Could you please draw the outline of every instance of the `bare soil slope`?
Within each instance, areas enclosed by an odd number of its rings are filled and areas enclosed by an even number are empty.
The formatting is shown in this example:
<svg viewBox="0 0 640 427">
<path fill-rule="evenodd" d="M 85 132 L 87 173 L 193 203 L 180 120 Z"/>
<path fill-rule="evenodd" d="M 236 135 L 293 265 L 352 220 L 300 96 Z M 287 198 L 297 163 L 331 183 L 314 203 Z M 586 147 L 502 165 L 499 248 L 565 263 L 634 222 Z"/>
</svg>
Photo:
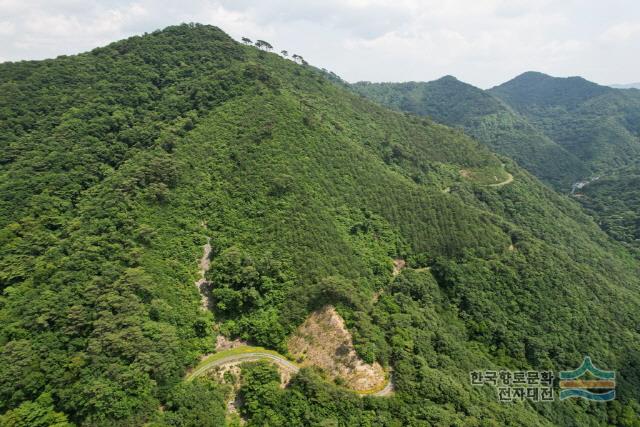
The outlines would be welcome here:
<svg viewBox="0 0 640 427">
<path fill-rule="evenodd" d="M 385 371 L 379 363 L 367 364 L 359 358 L 354 348 L 351 335 L 347 329 L 342 318 L 332 306 L 327 306 L 311 314 L 288 341 L 288 349 L 290 353 L 301 361 L 301 366 L 317 366 L 324 370 L 331 379 L 341 378 L 349 388 L 358 391 L 366 391 L 381 387 L 385 382 Z"/>
</svg>

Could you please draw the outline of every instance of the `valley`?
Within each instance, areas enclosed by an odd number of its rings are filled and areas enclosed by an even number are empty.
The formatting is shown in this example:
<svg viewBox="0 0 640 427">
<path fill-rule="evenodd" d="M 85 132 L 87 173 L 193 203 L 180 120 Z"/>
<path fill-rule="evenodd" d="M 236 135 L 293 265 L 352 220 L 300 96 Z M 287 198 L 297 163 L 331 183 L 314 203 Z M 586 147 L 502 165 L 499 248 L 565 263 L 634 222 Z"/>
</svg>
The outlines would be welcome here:
<svg viewBox="0 0 640 427">
<path fill-rule="evenodd" d="M 558 78 L 535 72 L 527 72 L 503 84 L 485 91 L 448 76 L 431 82 L 391 83 L 375 83 L 361 82 L 351 85 L 353 91 L 395 109 L 427 117 L 452 126 L 459 126 L 479 141 L 499 153 L 513 158 L 518 164 L 562 194 L 569 194 L 587 210 L 606 232 L 629 247 L 637 255 L 638 243 L 637 213 L 634 209 L 636 192 L 623 183 L 633 177 L 640 154 L 640 115 L 640 91 L 625 89 L 616 89 L 599 85 L 578 77 Z M 601 178 L 607 177 L 608 185 L 595 185 L 588 191 L 581 190 Z M 617 197 L 627 201 L 634 199 L 622 206 L 611 198 Z M 609 208 L 603 205 L 605 199 L 617 208 Z M 621 179 L 620 185 L 612 183 Z M 612 193 L 615 184 L 617 193 Z"/>
</svg>

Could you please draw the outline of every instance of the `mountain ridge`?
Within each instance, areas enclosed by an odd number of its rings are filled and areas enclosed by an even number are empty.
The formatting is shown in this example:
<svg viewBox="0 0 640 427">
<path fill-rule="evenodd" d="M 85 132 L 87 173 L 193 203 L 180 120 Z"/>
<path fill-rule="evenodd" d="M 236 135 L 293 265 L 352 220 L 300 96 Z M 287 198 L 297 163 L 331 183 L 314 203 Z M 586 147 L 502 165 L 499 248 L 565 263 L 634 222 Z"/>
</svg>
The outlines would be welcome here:
<svg viewBox="0 0 640 427">
<path fill-rule="evenodd" d="M 494 150 L 513 158 L 535 175 L 561 192 L 566 193 L 577 184 L 591 182 L 574 196 L 607 232 L 637 253 L 639 229 L 638 216 L 632 207 L 638 204 L 630 195 L 636 194 L 631 184 L 637 174 L 640 145 L 640 94 L 637 90 L 615 89 L 592 83 L 580 77 L 558 78 L 537 72 L 526 72 L 503 84 L 488 90 L 472 89 L 456 80 L 442 79 L 427 83 L 411 83 L 412 94 L 406 90 L 392 90 L 394 84 L 386 84 L 386 94 L 374 86 L 355 85 L 355 90 L 393 108 L 420 114 L 432 115 L 436 120 L 456 126 L 462 125 L 467 132 Z M 501 132 L 486 133 L 487 126 L 485 122 L 494 120 L 484 106 L 491 94 L 514 115 L 509 121 L 503 113 Z M 540 149 L 532 150 L 543 145 L 539 140 L 536 145 L 529 143 L 534 135 L 551 142 L 559 151 L 546 158 L 539 158 Z M 437 92 L 444 85 L 450 86 L 444 96 L 430 98 L 418 94 L 429 90 Z M 571 159 L 555 165 L 556 157 Z M 616 194 L 625 201 L 621 203 L 612 199 Z M 523 134 L 518 128 L 531 130 Z M 596 182 L 595 178 L 603 178 L 603 182 Z M 510 121 L 514 124 L 509 128 L 506 124 Z M 607 203 L 615 207 L 608 208 Z"/>
<path fill-rule="evenodd" d="M 488 92 L 448 76 L 431 82 L 389 83 L 357 83 L 351 86 L 356 91 L 394 109 L 431 117 L 435 120 L 451 126 L 461 126 L 464 130 L 494 151 L 513 158 L 521 165 L 543 180 L 560 189 L 569 188 L 572 183 L 589 174 L 588 168 L 579 159 L 551 140 L 530 124 L 514 109 L 501 99 L 493 96 Z"/>
<path fill-rule="evenodd" d="M 640 89 L 640 82 L 636 82 L 638 83 L 618 84 L 611 84 L 607 86 L 609 86 L 613 88 L 620 89 Z"/>
<path fill-rule="evenodd" d="M 529 104 L 547 103 L 564 105 L 569 108 L 590 98 L 605 94 L 613 89 L 594 83 L 578 76 L 567 77 L 563 78 L 555 77 L 539 72 L 530 71 L 521 74 L 510 80 L 488 90 L 490 92 L 505 100 L 509 104 L 519 109 Z"/>
<path fill-rule="evenodd" d="M 491 89 L 490 92 L 501 98 L 526 117 L 549 137 L 564 147 L 589 165 L 594 172 L 603 172 L 607 170 L 631 164 L 640 154 L 640 128 L 637 122 L 640 108 L 640 94 L 598 85 L 581 78 L 571 78 L 537 77 L 532 85 L 529 81 L 530 77 L 518 78 Z"/>
<path fill-rule="evenodd" d="M 0 167 L 0 290 L 0 405 L 3 421 L 40 413 L 82 425 L 224 425 L 226 396 L 236 384 L 243 399 L 242 416 L 255 425 L 361 424 L 366 422 L 390 425 L 509 423 L 524 425 L 586 425 L 638 413 L 637 392 L 640 388 L 637 321 L 640 310 L 638 264 L 628 251 L 605 235 L 575 203 L 549 189 L 509 159 L 500 157 L 462 132 L 420 117 L 388 110 L 333 83 L 315 69 L 236 42 L 214 26 L 180 25 L 118 42 L 88 53 L 54 60 L 0 65 L 0 143 L 4 151 Z M 277 372 L 266 363 L 243 365 L 240 379 L 183 381 L 185 371 L 214 349 L 218 333 L 284 351 L 286 340 L 310 312 L 329 304 L 335 307 L 353 336 L 353 347 L 365 362 L 393 368 L 395 395 L 387 400 L 363 399 L 326 380 L 314 369 L 302 369 L 283 390 Z M 599 365 L 618 370 L 620 401 L 612 409 L 557 402 L 549 409 L 532 404 L 502 405 L 493 390 L 468 383 L 471 369 L 562 369 L 576 366 L 587 352 Z M 205 275 L 213 309 L 204 312 L 197 287 L 203 245 L 211 242 L 211 265 Z M 393 276 L 393 258 L 407 261 L 407 268 Z M 514 181 L 494 188 L 510 174 Z"/>
</svg>

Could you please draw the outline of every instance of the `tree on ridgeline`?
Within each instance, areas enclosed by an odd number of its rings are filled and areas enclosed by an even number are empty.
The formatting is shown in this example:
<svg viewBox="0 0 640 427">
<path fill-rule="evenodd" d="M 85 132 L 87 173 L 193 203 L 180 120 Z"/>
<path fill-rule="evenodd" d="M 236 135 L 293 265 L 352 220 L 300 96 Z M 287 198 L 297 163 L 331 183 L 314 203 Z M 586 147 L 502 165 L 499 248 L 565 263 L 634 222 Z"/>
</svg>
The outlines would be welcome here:
<svg viewBox="0 0 640 427">
<path fill-rule="evenodd" d="M 258 40 L 255 42 L 255 46 L 266 51 L 271 51 L 273 48 L 273 46 L 269 43 L 263 40 Z"/>
<path fill-rule="evenodd" d="M 282 56 L 284 57 L 288 57 L 288 51 L 286 50 L 282 50 L 281 53 Z"/>
<path fill-rule="evenodd" d="M 252 45 L 253 43 L 254 42 L 250 39 L 246 37 L 242 37 L 242 39 L 241 39 L 244 44 L 248 45 Z"/>
</svg>

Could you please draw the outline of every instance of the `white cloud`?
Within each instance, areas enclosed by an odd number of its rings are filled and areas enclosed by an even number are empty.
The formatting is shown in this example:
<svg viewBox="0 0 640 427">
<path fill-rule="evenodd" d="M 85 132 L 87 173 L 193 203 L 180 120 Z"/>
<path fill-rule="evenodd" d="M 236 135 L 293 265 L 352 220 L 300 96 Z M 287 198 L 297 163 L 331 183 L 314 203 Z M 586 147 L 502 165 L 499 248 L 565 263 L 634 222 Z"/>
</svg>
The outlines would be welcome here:
<svg viewBox="0 0 640 427">
<path fill-rule="evenodd" d="M 0 23 L 0 35 L 3 36 L 9 36 L 14 34 L 15 32 L 15 25 L 11 22 L 3 21 L 1 22 Z"/>
<path fill-rule="evenodd" d="M 578 75 L 605 82 L 637 81 L 640 59 L 630 53 L 640 40 L 640 4 L 635 0 L 568 0 L 561 2 L 550 0 L 336 0 L 183 0 L 179 2 L 167 0 L 0 0 L 0 57 L 11 60 L 41 58 L 84 51 L 131 35 L 150 31 L 181 22 L 200 22 L 216 25 L 237 38 L 244 36 L 269 40 L 277 47 L 302 54 L 315 65 L 331 69 L 349 80 L 430 80 L 445 74 L 453 74 L 464 80 L 484 87 L 499 83 L 525 70 L 534 69 L 557 75 Z"/>
<path fill-rule="evenodd" d="M 617 24 L 610 27 L 601 35 L 601 40 L 608 42 L 613 42 L 626 41 L 633 38 L 640 37 L 640 22 L 624 22 Z"/>
</svg>

